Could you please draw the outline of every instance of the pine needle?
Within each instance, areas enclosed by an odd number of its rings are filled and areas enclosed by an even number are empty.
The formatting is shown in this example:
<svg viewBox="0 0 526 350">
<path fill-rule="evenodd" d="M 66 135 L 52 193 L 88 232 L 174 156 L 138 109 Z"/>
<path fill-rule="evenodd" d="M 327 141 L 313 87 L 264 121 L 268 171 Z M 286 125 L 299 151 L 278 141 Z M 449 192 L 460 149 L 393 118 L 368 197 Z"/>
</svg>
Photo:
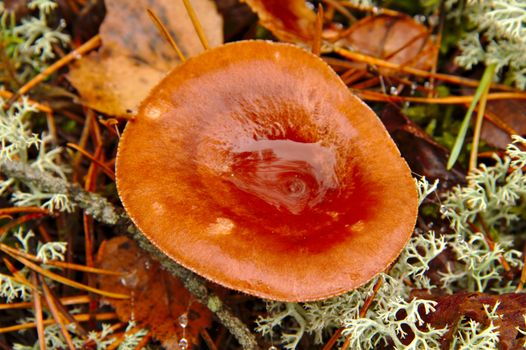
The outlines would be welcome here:
<svg viewBox="0 0 526 350">
<path fill-rule="evenodd" d="M 447 165 L 447 169 L 450 170 L 455 164 L 462 149 L 467 132 L 471 116 L 477 104 L 481 98 L 484 93 L 488 91 L 490 85 L 496 68 L 496 64 L 492 64 L 487 66 L 482 77 L 479 85 L 477 89 L 466 114 L 462 123 L 454 145 L 449 158 Z M 486 108 L 481 108 L 483 116 L 483 110 Z"/>
</svg>

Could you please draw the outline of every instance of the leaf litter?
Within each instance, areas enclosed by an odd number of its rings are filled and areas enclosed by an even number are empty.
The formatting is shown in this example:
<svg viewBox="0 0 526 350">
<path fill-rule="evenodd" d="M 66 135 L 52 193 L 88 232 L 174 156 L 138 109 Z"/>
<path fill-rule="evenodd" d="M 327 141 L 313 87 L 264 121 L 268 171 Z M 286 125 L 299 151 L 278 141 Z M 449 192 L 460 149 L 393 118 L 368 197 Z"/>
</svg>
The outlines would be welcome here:
<svg viewBox="0 0 526 350">
<path fill-rule="evenodd" d="M 158 15 L 186 57 L 191 57 L 204 51 L 181 1 L 159 0 L 141 0 L 137 1 L 109 0 L 106 4 L 107 13 L 100 29 L 100 35 L 102 39 L 102 46 L 98 51 L 80 59 L 75 65 L 71 65 L 68 79 L 78 91 L 81 96 L 81 103 L 106 114 L 119 117 L 132 116 L 139 104 L 148 94 L 151 88 L 161 80 L 165 74 L 179 63 L 177 55 L 158 32 L 148 15 L 145 9 L 148 8 Z M 222 19 L 217 11 L 213 2 L 209 0 L 194 0 L 193 4 L 211 46 L 216 46 L 222 43 Z"/>
<path fill-rule="evenodd" d="M 178 349 L 177 345 L 183 336 L 192 344 L 198 344 L 200 331 L 211 326 L 212 314 L 206 306 L 194 300 L 181 281 L 162 268 L 157 261 L 148 256 L 146 252 L 138 248 L 137 244 L 129 238 L 121 236 L 104 242 L 100 247 L 97 258 L 99 267 L 123 273 L 122 277 L 103 275 L 98 275 L 98 284 L 108 290 L 131 295 L 131 300 L 121 300 L 104 298 L 103 302 L 109 303 L 114 307 L 119 318 L 124 322 L 132 319 L 141 327 L 150 329 L 154 337 L 162 342 L 167 349 Z M 185 314 L 188 320 L 184 332 L 179 318 Z"/>
</svg>

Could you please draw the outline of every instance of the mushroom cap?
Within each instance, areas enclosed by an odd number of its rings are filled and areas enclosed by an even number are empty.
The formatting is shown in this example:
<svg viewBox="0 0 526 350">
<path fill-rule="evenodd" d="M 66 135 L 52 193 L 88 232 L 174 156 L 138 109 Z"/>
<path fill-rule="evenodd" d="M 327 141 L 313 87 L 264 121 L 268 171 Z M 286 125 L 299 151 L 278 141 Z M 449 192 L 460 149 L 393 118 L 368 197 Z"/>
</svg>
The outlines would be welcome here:
<svg viewBox="0 0 526 350">
<path fill-rule="evenodd" d="M 264 298 L 286 301 L 305 301 L 323 299 L 359 287 L 384 270 L 396 259 L 411 235 L 417 215 L 417 193 L 410 171 L 391 138 L 373 111 L 351 93 L 335 73 L 319 58 L 293 45 L 260 41 L 246 41 L 223 45 L 190 59 L 170 72 L 142 103 L 135 119 L 128 123 L 120 141 L 116 166 L 118 192 L 126 210 L 143 234 L 164 253 L 182 265 L 219 284 Z"/>
</svg>

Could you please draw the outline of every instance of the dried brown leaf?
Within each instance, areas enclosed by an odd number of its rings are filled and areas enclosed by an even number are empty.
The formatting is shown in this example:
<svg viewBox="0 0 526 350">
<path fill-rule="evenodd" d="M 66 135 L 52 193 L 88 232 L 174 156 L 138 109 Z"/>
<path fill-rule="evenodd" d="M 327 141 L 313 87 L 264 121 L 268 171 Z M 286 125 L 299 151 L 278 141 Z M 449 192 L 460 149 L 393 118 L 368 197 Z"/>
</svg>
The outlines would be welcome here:
<svg viewBox="0 0 526 350">
<path fill-rule="evenodd" d="M 449 153 L 447 149 L 438 143 L 416 124 L 406 116 L 396 107 L 388 104 L 380 115 L 381 119 L 400 150 L 401 154 L 408 163 L 413 172 L 420 175 L 425 176 L 429 179 L 440 179 L 442 187 L 448 187 L 465 181 L 465 177 L 463 169 L 458 165 L 451 170 L 447 170 L 446 166 Z"/>
<path fill-rule="evenodd" d="M 159 16 L 186 57 L 194 56 L 203 50 L 182 2 L 169 0 L 142 0 L 138 1 L 112 0 L 106 2 L 107 13 L 100 30 L 103 45 L 100 50 L 78 61 L 76 65 L 72 66 L 68 78 L 80 93 L 83 103 L 97 110 L 115 116 L 123 116 L 134 112 L 139 104 L 147 95 L 149 91 L 167 72 L 178 64 L 178 58 L 174 51 L 159 33 L 145 10 L 149 8 Z M 193 0 L 192 3 L 212 47 L 222 43 L 222 20 L 211 0 Z"/>
<path fill-rule="evenodd" d="M 201 330 L 210 326 L 212 319 L 211 312 L 203 305 L 193 300 L 190 294 L 179 280 L 161 268 L 159 264 L 138 248 L 135 242 L 126 237 L 116 237 L 102 244 L 98 253 L 98 266 L 102 268 L 122 272 L 124 276 L 120 277 L 99 275 L 98 280 L 99 284 L 105 288 L 114 292 L 132 294 L 132 300 L 103 299 L 114 307 L 119 318 L 126 323 L 133 316 L 139 326 L 150 329 L 154 337 L 162 342 L 167 349 L 177 349 L 176 345 L 184 333 L 177 319 L 186 312 L 188 316 L 188 325 L 185 332 L 185 336 L 191 344 L 197 344 Z"/>
<path fill-rule="evenodd" d="M 526 134 L 526 101 L 522 100 L 504 100 L 500 101 L 488 101 L 486 107 L 486 113 L 491 113 L 495 119 L 497 117 L 499 122 L 503 122 L 507 127 L 515 130 L 518 134 L 522 135 Z M 491 122 L 485 121 L 481 131 L 481 138 L 487 142 L 491 146 L 502 149 L 506 148 L 508 144 L 512 142 L 511 137 L 509 132 Z"/>
<path fill-rule="evenodd" d="M 409 16 L 371 15 L 353 24 L 345 38 L 338 43 L 341 45 L 348 46 L 351 50 L 383 59 L 389 62 L 413 67 L 426 70 L 431 67 L 433 58 L 434 46 L 428 34 L 428 29 L 423 25 L 417 22 Z"/>
</svg>

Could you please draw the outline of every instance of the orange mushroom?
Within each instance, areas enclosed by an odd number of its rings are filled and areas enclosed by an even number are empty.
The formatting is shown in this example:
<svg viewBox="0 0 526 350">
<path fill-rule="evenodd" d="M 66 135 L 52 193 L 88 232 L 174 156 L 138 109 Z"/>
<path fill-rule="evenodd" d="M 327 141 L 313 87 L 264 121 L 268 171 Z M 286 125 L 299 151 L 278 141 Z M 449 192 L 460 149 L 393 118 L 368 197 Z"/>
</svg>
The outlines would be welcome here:
<svg viewBox="0 0 526 350">
<path fill-rule="evenodd" d="M 334 72 L 319 58 L 293 45 L 258 41 L 248 41 L 228 44 L 205 52 L 175 68 L 150 94 L 140 107 L 136 118 L 127 125 L 120 142 L 117 158 L 117 187 L 124 206 L 137 227 L 164 253 L 182 265 L 219 284 L 264 298 L 287 301 L 307 301 L 330 297 L 358 287 L 386 269 L 396 258 L 410 237 L 416 220 L 417 198 L 415 186 L 407 165 L 376 115 L 360 100 L 352 94 Z"/>
</svg>

